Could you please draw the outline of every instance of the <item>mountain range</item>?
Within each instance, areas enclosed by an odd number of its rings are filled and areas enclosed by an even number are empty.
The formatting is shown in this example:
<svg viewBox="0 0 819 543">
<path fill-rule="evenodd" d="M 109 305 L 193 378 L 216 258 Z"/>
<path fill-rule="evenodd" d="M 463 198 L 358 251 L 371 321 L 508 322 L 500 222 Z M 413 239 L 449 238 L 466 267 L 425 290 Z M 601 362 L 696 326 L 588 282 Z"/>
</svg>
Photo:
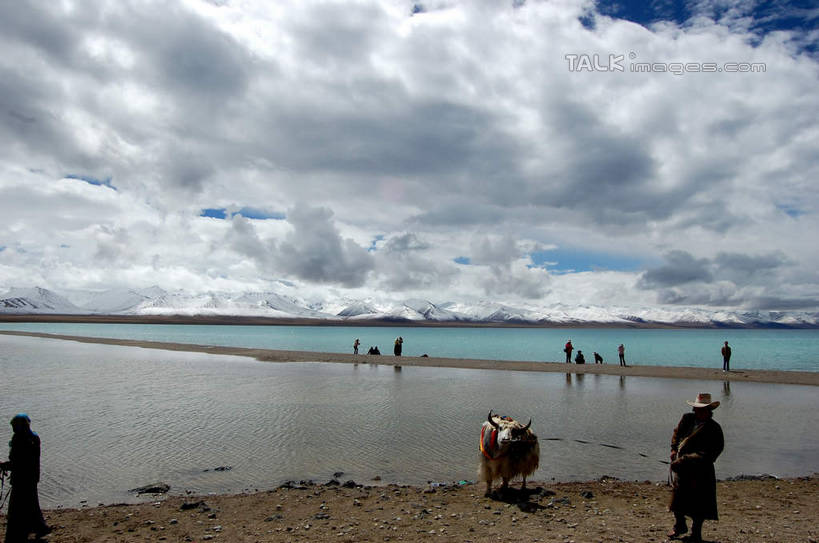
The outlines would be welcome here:
<svg viewBox="0 0 819 543">
<path fill-rule="evenodd" d="M 581 325 L 598 324 L 632 326 L 670 325 L 712 327 L 819 327 L 819 313 L 803 312 L 733 311 L 685 307 L 608 307 L 584 305 L 571 306 L 560 304 L 545 306 L 528 303 L 512 305 L 489 301 L 469 303 L 452 302 L 436 303 L 420 299 L 399 300 L 359 300 L 340 298 L 312 301 L 275 292 L 212 292 L 195 294 L 182 291 L 168 291 L 156 286 L 144 289 L 114 289 L 99 291 L 67 290 L 59 293 L 45 288 L 11 288 L 4 294 L 0 294 L 0 315 L 58 315 L 218 317 L 259 317 L 275 319 L 314 319 L 332 321 L 364 322 L 369 321 L 457 323 L 464 324 Z"/>
</svg>

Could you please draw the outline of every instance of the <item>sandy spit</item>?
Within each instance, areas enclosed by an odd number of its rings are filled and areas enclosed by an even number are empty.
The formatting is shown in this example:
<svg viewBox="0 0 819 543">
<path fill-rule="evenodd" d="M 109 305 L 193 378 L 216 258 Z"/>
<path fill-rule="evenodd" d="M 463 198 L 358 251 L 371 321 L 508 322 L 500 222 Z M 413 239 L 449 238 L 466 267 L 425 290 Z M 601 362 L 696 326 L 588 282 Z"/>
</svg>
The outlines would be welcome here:
<svg viewBox="0 0 819 543">
<path fill-rule="evenodd" d="M 0 334 L 13 335 L 153 349 L 251 357 L 264 362 L 317 362 L 354 364 L 359 363 L 374 363 L 393 366 L 418 366 L 492 370 L 592 374 L 745 382 L 754 382 L 819 386 L 819 372 L 810 372 L 736 369 L 727 372 L 714 368 L 647 366 L 643 365 L 623 367 L 612 364 L 588 364 L 582 365 L 551 362 L 509 361 L 431 357 L 396 357 L 389 355 L 374 356 L 333 353 L 213 346 L 177 343 L 98 338 L 20 331 L 0 331 Z"/>
</svg>

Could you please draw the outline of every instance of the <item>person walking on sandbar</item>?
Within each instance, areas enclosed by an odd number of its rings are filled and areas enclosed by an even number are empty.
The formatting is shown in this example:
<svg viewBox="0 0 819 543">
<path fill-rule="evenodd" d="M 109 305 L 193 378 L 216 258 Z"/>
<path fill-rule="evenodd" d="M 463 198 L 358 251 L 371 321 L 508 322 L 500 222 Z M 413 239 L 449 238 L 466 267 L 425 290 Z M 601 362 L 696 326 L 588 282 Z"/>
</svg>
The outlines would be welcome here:
<svg viewBox="0 0 819 543">
<path fill-rule="evenodd" d="M 625 349 L 623 344 L 620 344 L 618 348 L 618 353 L 620 365 L 622 367 L 627 367 L 624 356 Z"/>
<path fill-rule="evenodd" d="M 571 340 L 569 339 L 565 345 L 564 348 L 564 353 L 566 354 L 566 358 L 565 362 L 570 364 L 572 360 L 571 357 L 573 350 L 573 346 Z"/>
<path fill-rule="evenodd" d="M 394 346 L 394 356 L 402 356 L 402 351 L 403 339 L 400 335 L 395 341 Z"/>
<path fill-rule="evenodd" d="M 37 486 L 40 479 L 40 437 L 30 429 L 30 418 L 24 412 L 12 417 L 10 423 L 13 429 L 8 462 L 0 462 L 0 470 L 11 472 L 10 480 L 11 488 L 7 517 L 7 525 L 4 543 L 17 543 L 27 541 L 29 534 L 34 533 L 38 539 L 53 531 L 45 522 L 39 503 Z"/>
<path fill-rule="evenodd" d="M 732 352 L 731 348 L 726 340 L 723 345 L 721 352 L 723 359 L 723 372 L 730 372 L 730 360 Z"/>
<path fill-rule="evenodd" d="M 669 510 L 674 513 L 675 521 L 673 529 L 667 536 L 672 539 L 679 538 L 688 531 L 686 516 L 692 519 L 691 534 L 687 541 L 698 543 L 702 543 L 702 526 L 705 519 L 718 520 L 715 471 L 714 463 L 724 448 L 724 439 L 721 427 L 713 418 L 713 410 L 720 405 L 720 401 L 711 401 L 711 393 L 700 393 L 694 402 L 686 401 L 692 408 L 692 412 L 684 414 L 674 430 L 671 441 L 670 466 L 672 482 L 672 494 Z"/>
</svg>

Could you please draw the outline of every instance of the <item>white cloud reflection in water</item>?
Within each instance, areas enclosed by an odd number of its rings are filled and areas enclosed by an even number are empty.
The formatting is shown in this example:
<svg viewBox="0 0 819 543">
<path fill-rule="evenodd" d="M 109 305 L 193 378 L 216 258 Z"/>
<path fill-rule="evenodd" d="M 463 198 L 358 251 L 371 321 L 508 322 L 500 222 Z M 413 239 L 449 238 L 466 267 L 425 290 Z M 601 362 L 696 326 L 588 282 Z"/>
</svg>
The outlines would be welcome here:
<svg viewBox="0 0 819 543">
<path fill-rule="evenodd" d="M 476 479 L 478 430 L 489 409 L 518 418 L 533 419 L 533 428 L 541 439 L 541 466 L 535 480 L 587 480 L 609 475 L 625 479 L 664 481 L 670 433 L 696 392 L 709 391 L 723 403 L 715 414 L 726 435 L 726 448 L 716 465 L 718 479 L 740 474 L 805 475 L 819 470 L 819 430 L 814 414 L 819 406 L 815 387 L 696 381 L 405 367 L 400 373 L 389 366 L 308 363 L 292 364 L 259 363 L 248 359 L 5 336 L 0 337 L 0 415 L 10 418 L 18 411 L 28 411 L 43 442 L 41 500 L 45 507 L 118 502 L 133 499 L 127 489 L 162 480 L 170 484 L 173 492 L 234 492 L 246 489 L 270 489 L 289 479 L 310 479 L 324 483 L 341 470 L 347 478 L 366 484 L 377 474 L 386 482 L 418 483 Z M 230 471 L 213 471 L 218 466 L 232 466 Z"/>
</svg>

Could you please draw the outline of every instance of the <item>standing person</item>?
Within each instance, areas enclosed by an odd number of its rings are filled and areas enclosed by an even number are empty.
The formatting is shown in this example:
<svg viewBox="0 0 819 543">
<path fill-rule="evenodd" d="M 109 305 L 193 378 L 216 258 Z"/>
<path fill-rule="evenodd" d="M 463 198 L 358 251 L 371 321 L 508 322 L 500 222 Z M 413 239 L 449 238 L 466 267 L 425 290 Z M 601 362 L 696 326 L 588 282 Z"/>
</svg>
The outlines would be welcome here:
<svg viewBox="0 0 819 543">
<path fill-rule="evenodd" d="M 585 364 L 585 358 L 583 354 L 582 355 L 582 350 L 578 350 L 578 352 L 576 356 L 575 361 L 577 364 Z"/>
<path fill-rule="evenodd" d="M 620 344 L 618 348 L 618 353 L 620 366 L 623 367 L 627 367 L 624 356 L 625 350 L 624 345 Z"/>
<path fill-rule="evenodd" d="M 353 345 L 353 350 L 355 355 L 359 354 L 358 353 L 358 349 L 360 344 L 360 342 L 358 338 L 356 338 Z"/>
<path fill-rule="evenodd" d="M 599 353 L 595 352 L 593 353 L 595 365 L 596 364 L 603 364 L 603 359 L 601 355 Z"/>
<path fill-rule="evenodd" d="M 37 487 L 40 477 L 40 438 L 30 428 L 30 418 L 24 413 L 20 413 L 11 419 L 10 423 L 13 430 L 8 461 L 0 463 L 0 469 L 11 472 L 10 480 L 11 488 L 8 510 L 5 543 L 15 543 L 26 541 L 31 532 L 39 538 L 51 532 L 51 528 L 47 526 L 40 508 Z"/>
<path fill-rule="evenodd" d="M 394 348 L 394 355 L 397 356 L 401 356 L 402 354 L 402 349 L 403 339 L 400 335 L 395 341 Z"/>
<path fill-rule="evenodd" d="M 720 405 L 720 401 L 711 401 L 711 393 L 700 393 L 694 402 L 687 401 L 693 412 L 684 414 L 673 432 L 671 443 L 672 498 L 668 509 L 675 514 L 675 522 L 673 530 L 668 534 L 668 538 L 678 538 L 687 532 L 686 515 L 692 518 L 691 535 L 687 540 L 697 543 L 702 542 L 702 526 L 705 519 L 718 520 L 714 463 L 724 448 L 724 439 L 721 427 L 713 418 L 713 410 Z"/>
<path fill-rule="evenodd" d="M 732 352 L 731 348 L 726 340 L 721 350 L 721 353 L 723 357 L 723 372 L 730 372 L 730 360 Z"/>
<path fill-rule="evenodd" d="M 564 353 L 566 354 L 566 358 L 565 362 L 567 363 L 571 363 L 571 355 L 573 350 L 573 346 L 571 340 L 569 339 L 565 345 L 564 348 Z"/>
</svg>

